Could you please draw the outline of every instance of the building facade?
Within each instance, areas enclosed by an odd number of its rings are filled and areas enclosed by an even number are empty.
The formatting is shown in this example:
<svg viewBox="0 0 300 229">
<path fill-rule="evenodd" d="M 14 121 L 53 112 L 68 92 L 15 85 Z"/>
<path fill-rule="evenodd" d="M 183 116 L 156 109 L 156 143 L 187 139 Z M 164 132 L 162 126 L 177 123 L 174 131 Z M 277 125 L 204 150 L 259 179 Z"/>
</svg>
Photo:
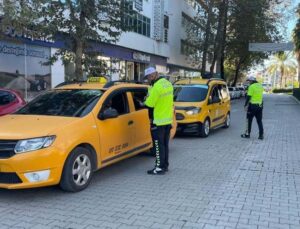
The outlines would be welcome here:
<svg viewBox="0 0 300 229">
<path fill-rule="evenodd" d="M 194 0 L 128 0 L 127 9 L 124 20 L 133 29 L 129 32 L 123 32 L 117 44 L 97 43 L 92 43 L 93 51 L 100 53 L 97 59 L 106 66 L 102 73 L 110 76 L 112 80 L 124 79 L 133 80 L 139 80 L 143 77 L 144 71 L 147 66 L 155 66 L 158 71 L 162 74 L 172 75 L 176 77 L 181 76 L 199 74 L 199 67 L 193 63 L 185 52 L 185 48 L 196 48 L 186 42 L 186 31 L 185 24 L 188 19 L 192 21 L 198 11 L 202 10 L 200 5 Z M 2 28 L 2 33 L 15 40 L 0 40 L 0 87 L 12 88 L 21 91 L 27 100 L 31 100 L 38 92 L 54 87 L 61 82 L 71 80 L 75 71 L 74 65 L 71 64 L 65 65 L 59 60 L 51 66 L 47 66 L 43 64 L 49 56 L 53 55 L 63 44 L 55 41 L 39 40 L 33 40 L 16 33 L 13 28 Z"/>
</svg>

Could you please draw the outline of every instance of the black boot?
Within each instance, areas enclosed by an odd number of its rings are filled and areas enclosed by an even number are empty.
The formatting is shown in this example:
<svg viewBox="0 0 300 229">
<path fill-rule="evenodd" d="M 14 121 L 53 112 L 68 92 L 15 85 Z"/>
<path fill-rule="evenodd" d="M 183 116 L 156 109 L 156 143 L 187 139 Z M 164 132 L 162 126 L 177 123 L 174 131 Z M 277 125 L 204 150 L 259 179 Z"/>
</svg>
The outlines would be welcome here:
<svg viewBox="0 0 300 229">
<path fill-rule="evenodd" d="M 250 138 L 250 135 L 248 134 L 242 134 L 241 137 L 244 138 Z"/>
<path fill-rule="evenodd" d="M 165 174 L 165 170 L 157 167 L 151 170 L 149 170 L 148 169 L 147 174 L 152 175 L 164 175 Z"/>
<path fill-rule="evenodd" d="M 261 140 L 265 139 L 264 138 L 264 135 L 259 135 L 258 139 Z"/>
</svg>

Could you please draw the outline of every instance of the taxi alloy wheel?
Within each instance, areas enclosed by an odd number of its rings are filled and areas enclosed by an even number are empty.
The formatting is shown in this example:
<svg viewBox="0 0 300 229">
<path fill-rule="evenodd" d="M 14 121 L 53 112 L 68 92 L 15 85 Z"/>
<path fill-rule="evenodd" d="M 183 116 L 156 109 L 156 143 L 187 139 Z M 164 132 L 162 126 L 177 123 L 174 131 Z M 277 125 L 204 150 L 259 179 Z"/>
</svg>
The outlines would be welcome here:
<svg viewBox="0 0 300 229">
<path fill-rule="evenodd" d="M 63 190 L 71 192 L 75 192 L 80 191 L 86 188 L 89 184 L 91 180 L 93 173 L 92 156 L 91 152 L 87 149 L 83 147 L 76 147 L 70 154 L 65 164 L 60 184 L 60 186 Z"/>
<path fill-rule="evenodd" d="M 76 159 L 73 164 L 72 174 L 73 176 L 73 180 L 76 185 L 81 186 L 85 185 L 89 179 L 89 178 L 91 175 L 92 171 L 91 162 L 88 156 L 84 154 L 80 154 Z"/>
<path fill-rule="evenodd" d="M 208 137 L 208 136 L 210 132 L 210 122 L 208 118 L 206 119 L 205 119 L 204 123 L 200 124 L 199 129 L 199 136 L 202 137 Z"/>
<path fill-rule="evenodd" d="M 231 122 L 231 118 L 229 112 L 226 117 L 225 123 L 224 124 L 224 128 L 229 128 Z"/>
</svg>

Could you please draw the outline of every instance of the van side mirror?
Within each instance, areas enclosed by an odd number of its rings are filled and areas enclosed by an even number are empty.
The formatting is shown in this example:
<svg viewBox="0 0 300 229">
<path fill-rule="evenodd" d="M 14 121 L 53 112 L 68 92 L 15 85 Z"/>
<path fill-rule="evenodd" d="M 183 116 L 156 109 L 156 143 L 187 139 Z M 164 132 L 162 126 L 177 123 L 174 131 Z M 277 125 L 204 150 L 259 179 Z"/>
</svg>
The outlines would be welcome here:
<svg viewBox="0 0 300 229">
<path fill-rule="evenodd" d="M 106 109 L 102 112 L 99 113 L 98 118 L 101 120 L 103 120 L 115 118 L 119 116 L 119 115 L 116 109 L 112 108 L 107 108 L 109 109 Z"/>
</svg>

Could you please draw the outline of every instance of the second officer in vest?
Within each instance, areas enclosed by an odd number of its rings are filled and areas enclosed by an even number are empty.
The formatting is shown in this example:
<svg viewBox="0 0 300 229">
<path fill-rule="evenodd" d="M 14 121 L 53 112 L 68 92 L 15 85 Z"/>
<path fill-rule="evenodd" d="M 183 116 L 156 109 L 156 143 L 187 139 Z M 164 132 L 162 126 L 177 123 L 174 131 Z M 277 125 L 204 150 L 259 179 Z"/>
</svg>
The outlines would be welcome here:
<svg viewBox="0 0 300 229">
<path fill-rule="evenodd" d="M 263 113 L 263 88 L 261 84 L 257 82 L 255 77 L 251 77 L 247 80 L 250 81 L 250 85 L 248 89 L 245 105 L 245 110 L 247 110 L 247 122 L 246 129 L 245 133 L 240 136 L 243 138 L 250 138 L 252 123 L 254 117 L 255 117 L 258 125 L 259 131 L 259 138 L 257 139 L 263 140 L 264 138 L 264 130 L 262 121 Z"/>
<path fill-rule="evenodd" d="M 148 174 L 155 175 L 161 175 L 168 171 L 169 161 L 169 141 L 170 135 L 171 125 L 173 121 L 173 87 L 171 83 L 166 79 L 158 75 L 157 71 L 152 67 L 150 67 L 145 70 L 145 77 L 147 77 L 148 82 L 151 86 L 149 89 L 145 104 L 153 113 L 153 118 L 151 126 L 151 129 L 153 141 L 153 149 L 156 156 L 156 160 L 155 167 L 147 172 Z"/>
</svg>

